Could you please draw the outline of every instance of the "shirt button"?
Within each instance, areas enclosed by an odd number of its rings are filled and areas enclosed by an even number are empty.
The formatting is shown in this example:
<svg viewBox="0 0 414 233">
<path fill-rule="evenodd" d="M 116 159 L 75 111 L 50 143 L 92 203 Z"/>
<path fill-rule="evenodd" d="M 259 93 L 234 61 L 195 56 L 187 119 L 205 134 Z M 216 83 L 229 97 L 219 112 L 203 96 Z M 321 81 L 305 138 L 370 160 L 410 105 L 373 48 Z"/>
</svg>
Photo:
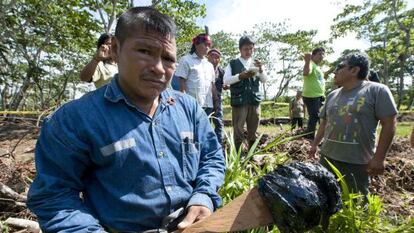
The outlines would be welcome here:
<svg viewBox="0 0 414 233">
<path fill-rule="evenodd" d="M 165 152 L 160 151 L 162 152 L 159 152 L 158 157 L 162 158 L 162 156 L 163 158 L 165 154 L 163 153 Z"/>
<path fill-rule="evenodd" d="M 166 191 L 170 192 L 171 190 L 172 192 L 172 186 L 166 186 Z"/>
</svg>

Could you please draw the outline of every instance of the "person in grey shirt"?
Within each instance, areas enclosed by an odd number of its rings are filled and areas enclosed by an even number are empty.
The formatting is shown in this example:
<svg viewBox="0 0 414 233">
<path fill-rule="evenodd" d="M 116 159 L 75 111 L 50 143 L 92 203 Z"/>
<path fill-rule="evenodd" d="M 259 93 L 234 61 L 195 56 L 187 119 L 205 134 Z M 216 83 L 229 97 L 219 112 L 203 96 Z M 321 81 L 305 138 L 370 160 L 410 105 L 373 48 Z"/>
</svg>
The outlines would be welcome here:
<svg viewBox="0 0 414 233">
<path fill-rule="evenodd" d="M 309 155 L 314 159 L 316 154 L 319 143 L 324 139 L 320 152 L 321 156 L 320 163 L 330 169 L 327 159 L 342 173 L 351 192 L 355 193 L 359 192 L 365 195 L 369 193 L 369 176 L 383 174 L 385 166 L 384 160 L 395 133 L 397 114 L 396 106 L 389 88 L 382 84 L 366 81 L 369 70 L 369 60 L 366 54 L 360 53 L 352 53 L 344 57 L 334 72 L 334 83 L 342 87 L 335 90 L 328 95 L 327 100 L 320 114 L 321 122 L 315 138 L 311 145 Z M 382 126 L 377 145 L 375 145 L 378 120 Z"/>
</svg>

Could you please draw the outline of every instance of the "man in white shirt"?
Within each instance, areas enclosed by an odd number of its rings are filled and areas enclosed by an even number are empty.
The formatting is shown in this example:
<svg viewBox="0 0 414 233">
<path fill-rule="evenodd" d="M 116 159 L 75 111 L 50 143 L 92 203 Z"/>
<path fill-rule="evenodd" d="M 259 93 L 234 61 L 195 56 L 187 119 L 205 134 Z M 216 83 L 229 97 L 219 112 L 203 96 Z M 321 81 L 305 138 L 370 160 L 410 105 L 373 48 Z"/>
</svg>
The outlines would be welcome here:
<svg viewBox="0 0 414 233">
<path fill-rule="evenodd" d="M 232 121 L 234 133 L 234 142 L 237 149 L 239 149 L 243 142 L 244 136 L 244 125 L 246 122 L 247 128 L 247 138 L 250 148 L 256 140 L 256 132 L 259 125 L 260 115 L 260 103 L 262 99 L 262 96 L 259 90 L 260 84 L 265 82 L 267 78 L 263 70 L 261 62 L 258 60 L 253 60 L 252 57 L 254 50 L 254 42 L 249 36 L 242 36 L 239 41 L 240 58 L 231 60 L 225 70 L 224 79 L 224 85 L 230 85 L 232 113 Z"/>
<path fill-rule="evenodd" d="M 213 66 L 206 58 L 207 53 L 212 43 L 210 37 L 206 34 L 200 34 L 193 38 L 190 53 L 182 57 L 176 70 L 175 75 L 179 77 L 180 91 L 188 94 L 194 97 L 209 116 L 213 111 L 213 91 L 215 94 L 215 88 L 214 84 L 215 78 L 215 71 Z"/>
</svg>

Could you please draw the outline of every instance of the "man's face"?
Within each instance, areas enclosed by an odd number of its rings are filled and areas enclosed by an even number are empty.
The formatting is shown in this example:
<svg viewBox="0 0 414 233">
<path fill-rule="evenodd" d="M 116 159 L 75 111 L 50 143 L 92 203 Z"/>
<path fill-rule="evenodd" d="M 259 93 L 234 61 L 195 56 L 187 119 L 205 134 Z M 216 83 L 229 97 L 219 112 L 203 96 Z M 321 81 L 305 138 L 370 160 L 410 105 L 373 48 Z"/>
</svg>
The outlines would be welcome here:
<svg viewBox="0 0 414 233">
<path fill-rule="evenodd" d="M 240 49 L 241 57 L 245 59 L 247 59 L 251 57 L 252 57 L 252 55 L 254 51 L 254 45 L 252 44 L 247 44 L 243 45 Z"/>
<path fill-rule="evenodd" d="M 312 55 L 312 59 L 316 64 L 320 64 L 323 60 L 325 55 L 325 53 L 321 51 L 319 52 L 314 55 Z"/>
<path fill-rule="evenodd" d="M 208 61 L 213 64 L 214 67 L 217 67 L 220 62 L 221 56 L 214 52 L 211 52 L 208 56 Z"/>
<path fill-rule="evenodd" d="M 160 93 L 165 90 L 172 76 L 175 69 L 176 57 L 176 47 L 175 38 L 169 37 L 165 38 L 154 32 L 149 32 L 137 31 L 135 34 L 125 39 L 121 46 L 118 39 L 114 39 L 114 43 L 112 43 L 112 48 L 115 54 L 119 72 L 119 83 L 124 93 L 136 103 L 136 101 L 152 101 L 159 97 Z"/>
<path fill-rule="evenodd" d="M 336 68 L 333 73 L 334 73 L 334 84 L 340 86 L 342 86 L 352 79 L 352 75 L 353 77 L 351 70 L 353 67 L 349 65 L 348 65 L 347 61 L 342 61 Z"/>
<path fill-rule="evenodd" d="M 210 43 L 206 42 L 205 42 L 195 45 L 196 50 L 196 54 L 201 57 L 202 57 L 206 56 L 208 51 L 210 48 Z"/>
</svg>

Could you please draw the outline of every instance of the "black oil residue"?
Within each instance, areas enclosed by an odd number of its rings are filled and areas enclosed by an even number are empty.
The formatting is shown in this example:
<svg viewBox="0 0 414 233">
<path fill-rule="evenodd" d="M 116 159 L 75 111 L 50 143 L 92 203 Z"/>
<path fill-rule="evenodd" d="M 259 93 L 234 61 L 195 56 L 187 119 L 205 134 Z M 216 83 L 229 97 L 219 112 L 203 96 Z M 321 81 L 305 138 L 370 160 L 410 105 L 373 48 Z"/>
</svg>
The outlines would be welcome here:
<svg viewBox="0 0 414 233">
<path fill-rule="evenodd" d="M 292 164 L 279 166 L 275 171 L 264 176 L 258 181 L 258 189 L 260 194 L 266 201 L 275 222 L 279 229 L 283 233 L 294 233 L 303 232 L 327 220 L 333 214 L 340 210 L 342 206 L 340 187 L 336 180 L 334 175 L 321 165 L 317 164 L 297 162 Z"/>
</svg>

